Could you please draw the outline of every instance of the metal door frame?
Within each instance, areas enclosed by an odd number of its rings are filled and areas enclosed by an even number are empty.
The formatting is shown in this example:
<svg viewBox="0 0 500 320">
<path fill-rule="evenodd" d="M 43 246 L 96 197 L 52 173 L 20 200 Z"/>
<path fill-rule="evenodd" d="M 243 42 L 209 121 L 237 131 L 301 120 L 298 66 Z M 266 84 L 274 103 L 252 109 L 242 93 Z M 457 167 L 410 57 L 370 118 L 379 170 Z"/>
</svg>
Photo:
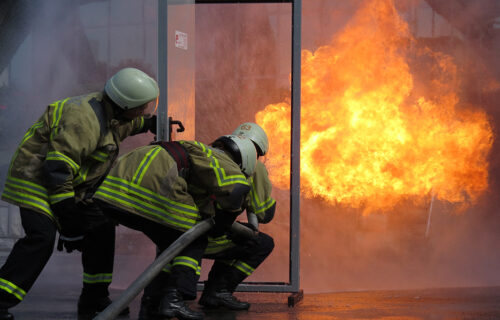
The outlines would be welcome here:
<svg viewBox="0 0 500 320">
<path fill-rule="evenodd" d="M 301 68 L 301 26 L 302 0 L 227 0 L 195 0 L 193 4 L 226 4 L 249 3 L 292 3 L 292 21 L 291 25 L 292 39 L 291 47 L 292 51 L 291 90 L 291 105 L 292 109 L 291 124 L 291 161 L 290 190 L 290 225 L 289 282 L 244 282 L 238 286 L 237 291 L 258 292 L 291 292 L 296 293 L 300 292 L 300 276 L 299 272 L 300 264 L 300 148 Z M 177 4 L 186 4 L 184 0 L 158 0 L 158 81 L 160 88 L 167 90 L 168 69 L 167 42 L 168 37 L 167 33 L 168 29 L 168 5 Z M 167 92 L 159 95 L 158 120 L 158 140 L 169 140 L 168 107 Z M 199 283 L 199 290 L 203 285 Z"/>
</svg>

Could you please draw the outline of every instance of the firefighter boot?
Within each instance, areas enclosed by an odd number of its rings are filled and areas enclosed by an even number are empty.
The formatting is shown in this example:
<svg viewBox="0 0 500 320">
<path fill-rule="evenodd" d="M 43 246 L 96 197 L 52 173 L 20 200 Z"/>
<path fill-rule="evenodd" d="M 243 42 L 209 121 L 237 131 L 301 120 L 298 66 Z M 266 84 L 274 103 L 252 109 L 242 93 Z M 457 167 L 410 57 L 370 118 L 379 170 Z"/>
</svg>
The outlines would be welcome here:
<svg viewBox="0 0 500 320">
<path fill-rule="evenodd" d="M 0 320 L 14 320 L 14 316 L 10 313 L 9 313 L 7 309 L 0 309 Z"/>
<path fill-rule="evenodd" d="M 198 303 L 206 308 L 213 308 L 224 307 L 231 310 L 248 310 L 250 306 L 249 302 L 244 302 L 237 299 L 232 293 L 237 286 L 239 282 L 235 284 L 230 284 L 222 278 L 215 280 L 211 279 L 205 282 L 205 286 L 202 294 L 200 298 Z"/>
<path fill-rule="evenodd" d="M 153 297 L 148 295 L 144 294 L 141 299 L 141 304 L 139 313 L 138 320 L 154 320 L 161 319 L 160 315 L 159 314 L 159 310 L 160 298 Z"/>
<path fill-rule="evenodd" d="M 105 296 L 106 297 L 90 297 L 83 295 L 81 295 L 78 301 L 78 315 L 86 317 L 90 316 L 94 316 L 103 310 L 112 303 L 109 297 Z M 118 314 L 121 316 L 129 314 L 129 308 L 127 307 Z"/>
<path fill-rule="evenodd" d="M 166 292 L 160 304 L 159 311 L 160 315 L 167 318 L 171 318 L 175 317 L 181 320 L 202 320 L 204 317 L 202 313 L 192 310 L 188 306 L 184 301 L 180 293 L 174 288 L 169 288 L 164 292 Z"/>
</svg>

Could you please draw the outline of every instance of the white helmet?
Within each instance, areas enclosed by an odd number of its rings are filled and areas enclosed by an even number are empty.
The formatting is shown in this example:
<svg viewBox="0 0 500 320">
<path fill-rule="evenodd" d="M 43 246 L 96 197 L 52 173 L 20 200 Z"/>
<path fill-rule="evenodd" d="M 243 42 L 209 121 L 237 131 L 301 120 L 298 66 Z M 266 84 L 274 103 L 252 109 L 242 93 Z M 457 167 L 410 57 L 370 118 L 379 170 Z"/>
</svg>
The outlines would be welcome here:
<svg viewBox="0 0 500 320">
<path fill-rule="evenodd" d="M 230 153 L 234 160 L 240 167 L 243 173 L 245 173 L 248 177 L 254 174 L 257 157 L 257 152 L 255 147 L 252 141 L 248 139 L 243 136 L 231 135 L 220 136 L 214 143 L 215 148 L 218 142 L 223 145 L 226 150 Z"/>
<path fill-rule="evenodd" d="M 250 122 L 246 122 L 237 127 L 237 129 L 233 131 L 232 135 L 237 135 L 244 136 L 254 142 L 259 156 L 263 156 L 267 153 L 269 146 L 267 134 L 265 132 L 262 127 L 255 123 Z"/>
<path fill-rule="evenodd" d="M 142 71 L 135 68 L 124 68 L 111 77 L 106 83 L 104 90 L 111 100 L 124 110 L 135 108 L 143 105 L 158 98 L 159 94 L 159 87 L 155 80 Z"/>
</svg>

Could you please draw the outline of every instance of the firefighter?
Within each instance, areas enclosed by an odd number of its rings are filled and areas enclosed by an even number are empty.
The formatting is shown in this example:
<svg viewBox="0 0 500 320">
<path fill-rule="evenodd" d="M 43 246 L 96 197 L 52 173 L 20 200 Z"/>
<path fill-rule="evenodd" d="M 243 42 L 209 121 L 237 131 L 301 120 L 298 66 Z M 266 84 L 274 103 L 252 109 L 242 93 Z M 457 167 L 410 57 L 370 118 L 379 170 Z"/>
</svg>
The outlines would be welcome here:
<svg viewBox="0 0 500 320">
<path fill-rule="evenodd" d="M 216 260 L 205 283 L 204 290 L 198 303 L 208 308 L 225 307 L 232 310 L 245 310 L 250 307 L 250 303 L 239 301 L 233 294 L 236 287 L 262 263 L 272 251 L 274 247 L 273 239 L 268 235 L 258 231 L 258 223 L 268 223 L 273 219 L 276 205 L 276 201 L 271 197 L 271 186 L 266 168 L 262 162 L 256 161 L 255 172 L 247 179 L 251 188 L 243 204 L 250 218 L 254 213 L 258 219 L 257 223 L 244 225 L 255 230 L 255 239 L 246 239 L 230 232 L 226 232 L 219 236 L 212 234 L 208 237 L 208 245 L 204 253 L 203 258 Z M 159 302 L 158 296 L 165 282 L 175 276 L 170 275 L 171 263 L 151 284 L 142 297 L 139 315 L 139 320 L 158 319 L 157 311 Z M 268 139 L 264 130 L 258 125 L 254 123 L 243 123 L 231 134 L 246 137 L 252 141 L 259 157 L 265 155 L 268 150 Z"/>
<path fill-rule="evenodd" d="M 247 277 L 267 258 L 274 248 L 273 238 L 262 232 L 258 232 L 258 223 L 269 223 L 274 217 L 276 202 L 271 196 L 272 186 L 268 178 L 268 173 L 263 163 L 257 160 L 255 171 L 249 180 L 252 189 L 247 196 L 245 207 L 250 221 L 244 225 L 252 228 L 257 233 L 253 239 L 239 237 L 235 234 L 226 234 L 218 238 L 208 237 L 208 245 L 203 258 L 215 260 L 204 285 L 204 289 L 198 303 L 207 308 L 224 307 L 231 310 L 247 310 L 250 306 L 249 302 L 239 301 L 233 294 L 237 286 Z M 258 124 L 248 122 L 240 125 L 232 134 L 246 137 L 253 141 L 259 157 L 267 154 L 269 143 L 265 132 Z M 257 216 L 257 221 L 252 221 L 252 215 Z"/>
<path fill-rule="evenodd" d="M 15 319 L 7 310 L 21 302 L 47 263 L 53 251 L 56 234 L 59 230 L 58 250 L 76 251 L 82 251 L 83 277 L 83 286 L 78 303 L 78 314 L 83 315 L 92 315 L 110 305 L 108 287 L 112 279 L 115 226 L 102 213 L 91 199 L 98 185 L 109 171 L 118 154 L 120 142 L 128 136 L 148 131 L 156 132 L 156 117 L 144 118 L 145 114 L 156 108 L 159 91 L 156 81 L 140 70 L 133 68 L 125 68 L 113 75 L 106 83 L 103 91 L 63 99 L 50 104 L 40 118 L 26 132 L 12 159 L 2 196 L 3 200 L 19 206 L 22 223 L 26 235 L 16 242 L 4 265 L 0 268 L 0 320 Z"/>
<path fill-rule="evenodd" d="M 211 146 L 195 141 L 158 142 L 134 150 L 121 158 L 97 191 L 94 197 L 108 216 L 125 226 L 142 232 L 152 240 L 161 252 L 199 221 L 207 217 L 213 217 L 215 224 L 210 233 L 214 237 L 223 235 L 243 210 L 243 203 L 250 189 L 247 178 L 253 174 L 257 157 L 257 153 L 251 140 L 239 136 L 229 135 L 218 138 Z M 164 271 L 146 287 L 144 295 L 149 299 L 148 303 L 156 308 L 155 313 L 167 318 L 176 317 L 180 319 L 203 319 L 203 314 L 189 308 L 185 301 L 196 299 L 196 287 L 201 268 L 201 260 L 207 244 L 207 236 L 201 236 L 181 252 L 171 263 L 168 279 Z"/>
</svg>

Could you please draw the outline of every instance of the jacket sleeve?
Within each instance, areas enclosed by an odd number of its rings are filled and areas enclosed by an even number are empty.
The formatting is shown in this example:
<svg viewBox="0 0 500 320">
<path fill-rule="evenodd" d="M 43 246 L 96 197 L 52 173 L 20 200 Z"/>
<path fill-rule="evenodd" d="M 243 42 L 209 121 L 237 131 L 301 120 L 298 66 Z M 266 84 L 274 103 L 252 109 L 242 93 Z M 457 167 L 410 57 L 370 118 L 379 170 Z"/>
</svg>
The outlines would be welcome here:
<svg viewBox="0 0 500 320">
<path fill-rule="evenodd" d="M 49 201 L 51 205 L 68 198 L 75 197 L 72 183 L 73 179 L 78 173 L 83 160 L 93 152 L 96 148 L 99 140 L 100 130 L 98 120 L 93 112 L 86 112 L 82 105 L 73 105 L 66 99 L 51 104 L 47 113 L 50 131 L 47 154 L 42 169 L 45 179 L 45 184 L 48 190 L 49 197 Z"/>
<path fill-rule="evenodd" d="M 188 149 L 193 168 L 190 174 L 193 180 L 191 183 L 202 188 L 209 194 L 213 201 L 216 211 L 239 214 L 244 210 L 244 201 L 250 189 L 249 183 L 237 164 L 232 161 L 231 158 L 222 152 L 195 141 L 193 146 L 184 144 Z"/>
<path fill-rule="evenodd" d="M 130 136 L 137 135 L 135 134 L 143 133 L 147 132 L 149 128 L 146 124 L 145 117 L 144 119 L 143 115 L 121 125 L 118 129 L 118 133 L 121 141 Z"/>
<path fill-rule="evenodd" d="M 258 161 L 257 160 L 256 169 L 250 180 L 251 188 L 246 200 L 246 210 L 255 213 L 258 219 L 259 223 L 269 223 L 274 217 L 276 206 L 276 201 L 271 197 L 272 185 L 269 179 L 267 170 L 262 162 Z"/>
</svg>

